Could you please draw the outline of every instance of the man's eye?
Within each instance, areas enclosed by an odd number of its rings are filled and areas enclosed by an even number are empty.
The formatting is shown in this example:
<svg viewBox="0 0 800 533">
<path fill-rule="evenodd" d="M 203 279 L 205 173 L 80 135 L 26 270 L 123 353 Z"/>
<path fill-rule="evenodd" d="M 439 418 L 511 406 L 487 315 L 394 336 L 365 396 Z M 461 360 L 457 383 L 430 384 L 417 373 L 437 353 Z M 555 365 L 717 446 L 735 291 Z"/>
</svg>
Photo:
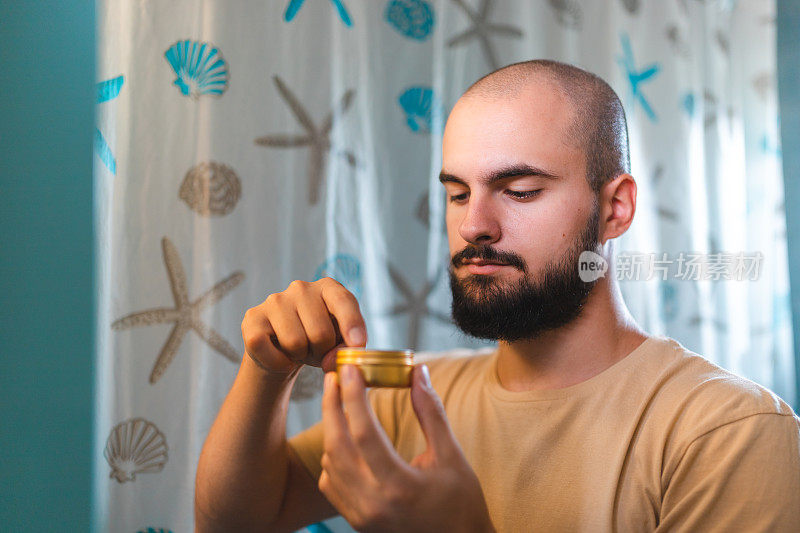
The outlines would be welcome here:
<svg viewBox="0 0 800 533">
<path fill-rule="evenodd" d="M 449 196 L 449 198 L 450 202 L 458 202 L 462 201 L 466 199 L 467 193 L 461 193 L 463 194 Z"/>
<path fill-rule="evenodd" d="M 508 194 L 513 197 L 519 199 L 524 199 L 531 198 L 535 196 L 542 191 L 541 190 L 525 191 L 521 191 L 507 190 Z"/>
</svg>

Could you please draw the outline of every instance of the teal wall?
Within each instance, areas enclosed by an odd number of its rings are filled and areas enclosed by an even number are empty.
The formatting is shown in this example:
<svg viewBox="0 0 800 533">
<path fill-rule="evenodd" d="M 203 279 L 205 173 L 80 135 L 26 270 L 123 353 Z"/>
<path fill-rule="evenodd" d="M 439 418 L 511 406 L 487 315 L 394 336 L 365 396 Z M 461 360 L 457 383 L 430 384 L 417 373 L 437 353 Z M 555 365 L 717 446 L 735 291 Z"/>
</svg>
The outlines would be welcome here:
<svg viewBox="0 0 800 533">
<path fill-rule="evenodd" d="M 781 129 L 781 134 L 787 225 L 788 253 L 794 338 L 796 381 L 798 388 L 797 400 L 794 406 L 795 411 L 800 413 L 800 149 L 800 80 L 800 2 L 796 0 L 782 0 L 778 2 L 777 16 L 778 54 L 778 81 Z"/>
<path fill-rule="evenodd" d="M 95 20 L 94 2 L 83 0 L 57 1 L 53 0 L 21 1 L 1 0 L 0 5 L 0 276 L 0 520 L 1 531 L 88 531 L 90 526 L 93 360 L 92 153 Z"/>
</svg>

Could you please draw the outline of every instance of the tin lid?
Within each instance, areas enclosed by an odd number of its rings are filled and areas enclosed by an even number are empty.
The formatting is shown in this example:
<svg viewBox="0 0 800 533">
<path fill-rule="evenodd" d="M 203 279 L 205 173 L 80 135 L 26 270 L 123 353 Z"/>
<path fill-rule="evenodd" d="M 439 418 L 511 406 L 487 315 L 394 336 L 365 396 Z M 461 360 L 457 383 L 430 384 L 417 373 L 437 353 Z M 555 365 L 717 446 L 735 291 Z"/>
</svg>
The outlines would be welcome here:
<svg viewBox="0 0 800 533">
<path fill-rule="evenodd" d="M 337 364 L 354 364 L 391 365 L 413 365 L 414 350 L 380 350 L 361 348 L 350 348 L 342 348 L 337 350 Z"/>
</svg>

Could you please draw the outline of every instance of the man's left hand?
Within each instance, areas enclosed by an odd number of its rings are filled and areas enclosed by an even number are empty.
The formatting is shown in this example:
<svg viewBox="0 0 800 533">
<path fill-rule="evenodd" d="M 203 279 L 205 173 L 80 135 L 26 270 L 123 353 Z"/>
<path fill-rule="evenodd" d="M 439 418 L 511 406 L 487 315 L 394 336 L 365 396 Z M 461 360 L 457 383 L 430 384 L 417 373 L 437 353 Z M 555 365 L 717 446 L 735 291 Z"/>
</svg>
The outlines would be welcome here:
<svg viewBox="0 0 800 533">
<path fill-rule="evenodd" d="M 427 442 L 427 449 L 407 464 L 396 452 L 368 404 L 364 379 L 358 368 L 347 364 L 342 370 L 341 384 L 335 372 L 326 373 L 322 405 L 322 416 L 324 432 L 324 453 L 321 460 L 322 472 L 318 482 L 319 489 L 350 524 L 359 531 L 476 531 L 494 531 L 478 479 L 465 457 L 452 432 L 439 397 L 431 386 L 427 367 L 423 364 L 414 367 L 411 391 L 412 404 Z"/>
</svg>

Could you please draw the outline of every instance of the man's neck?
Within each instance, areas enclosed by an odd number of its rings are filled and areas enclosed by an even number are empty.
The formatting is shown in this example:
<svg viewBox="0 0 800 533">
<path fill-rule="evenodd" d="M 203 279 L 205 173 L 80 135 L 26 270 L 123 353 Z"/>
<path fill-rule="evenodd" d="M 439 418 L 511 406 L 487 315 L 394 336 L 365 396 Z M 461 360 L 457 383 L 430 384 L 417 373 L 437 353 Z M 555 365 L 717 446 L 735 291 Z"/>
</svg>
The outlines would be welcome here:
<svg viewBox="0 0 800 533">
<path fill-rule="evenodd" d="M 616 282 L 602 277 L 593 289 L 579 317 L 565 327 L 545 332 L 533 341 L 499 342 L 497 372 L 503 388 L 513 391 L 559 389 L 580 383 L 602 372 L 626 356 L 646 340 L 647 334 L 639 328 L 628 311 Z"/>
</svg>

